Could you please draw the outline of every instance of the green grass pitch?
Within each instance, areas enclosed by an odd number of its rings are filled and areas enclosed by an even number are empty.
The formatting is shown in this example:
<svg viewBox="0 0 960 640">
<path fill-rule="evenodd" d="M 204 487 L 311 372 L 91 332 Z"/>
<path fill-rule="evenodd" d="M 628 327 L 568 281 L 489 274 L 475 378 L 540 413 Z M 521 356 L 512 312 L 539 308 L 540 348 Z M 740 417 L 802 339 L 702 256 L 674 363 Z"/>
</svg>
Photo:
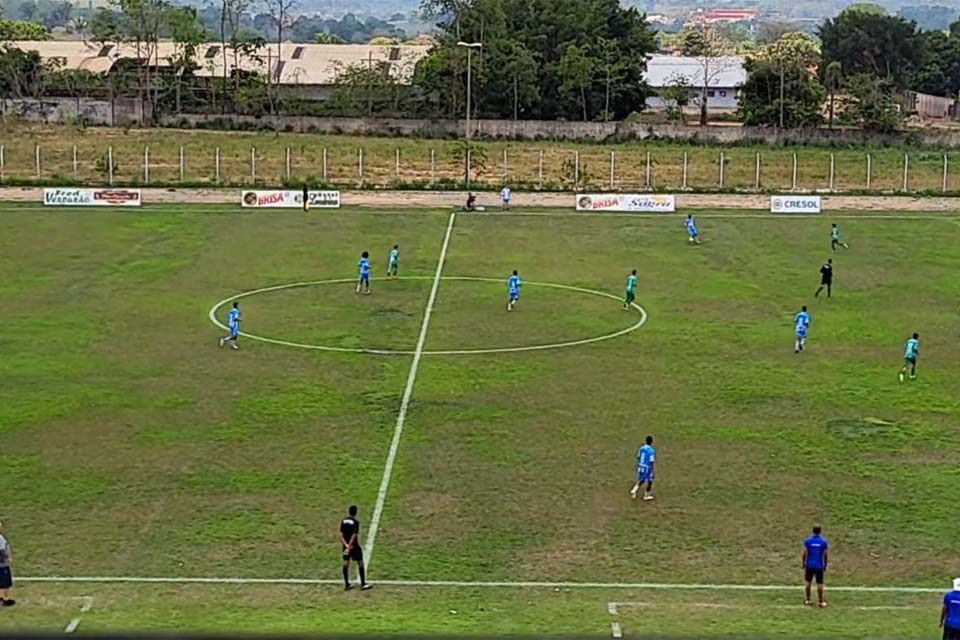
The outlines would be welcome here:
<svg viewBox="0 0 960 640">
<path fill-rule="evenodd" d="M 743 212 L 698 215 L 703 246 L 688 245 L 681 216 L 459 215 L 453 228 L 370 567 L 370 580 L 604 583 L 593 587 L 380 584 L 371 592 L 342 593 L 336 528 L 348 504 L 358 503 L 366 535 L 411 366 L 412 356 L 307 350 L 241 338 L 239 352 L 217 348 L 220 331 L 206 316 L 214 303 L 237 293 L 288 283 L 353 278 L 360 251 L 371 251 L 374 294 L 357 296 L 350 281 L 279 290 L 242 299 L 243 331 L 279 340 L 349 349 L 414 351 L 448 221 L 448 212 L 244 212 L 234 208 L 147 207 L 137 212 L 54 210 L 7 206 L 0 213 L 0 509 L 20 577 L 79 576 L 290 578 L 329 580 L 331 584 L 17 583 L 18 607 L 0 611 L 0 630 L 60 631 L 80 615 L 79 630 L 609 635 L 614 622 L 630 636 L 761 634 L 930 637 L 937 631 L 939 595 L 829 590 L 838 586 L 947 586 L 960 571 L 960 349 L 957 342 L 960 259 L 957 218 L 918 215 L 777 217 Z M 644 326 L 614 339 L 561 349 L 436 356 L 431 351 L 507 348 L 580 340 L 620 331 L 640 318 L 612 298 L 527 283 L 515 312 L 506 313 L 506 277 L 515 268 L 525 280 L 619 294 L 633 268 L 640 274 L 636 300 L 650 316 Z M 815 521 L 833 545 L 826 611 L 803 609 L 799 546 Z M 654 503 L 629 500 L 637 446 L 652 433 L 658 456 Z M 798 586 L 793 592 L 615 587 L 617 583 Z M 922 340 L 918 380 L 898 383 L 903 342 L 915 330 Z M 793 316 L 806 303 L 813 317 L 806 352 L 793 354 Z M 833 299 L 814 299 L 819 265 L 832 256 L 837 267 Z M 401 279 L 385 282 L 386 256 L 399 243 Z M 830 253 L 830 221 L 837 221 L 850 250 Z"/>
</svg>

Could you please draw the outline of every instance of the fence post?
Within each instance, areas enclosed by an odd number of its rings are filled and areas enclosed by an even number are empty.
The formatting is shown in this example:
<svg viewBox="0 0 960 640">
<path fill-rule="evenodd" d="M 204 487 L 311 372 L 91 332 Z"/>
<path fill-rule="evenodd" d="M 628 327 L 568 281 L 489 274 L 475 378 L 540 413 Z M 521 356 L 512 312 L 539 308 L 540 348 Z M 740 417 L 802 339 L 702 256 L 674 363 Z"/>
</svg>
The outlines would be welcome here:
<svg viewBox="0 0 960 640">
<path fill-rule="evenodd" d="M 645 179 L 646 189 L 650 190 L 652 188 L 651 179 L 651 153 L 648 151 L 646 154 L 646 164 Z"/>
<path fill-rule="evenodd" d="M 35 150 L 36 177 L 38 180 L 41 176 L 41 152 L 39 144 L 37 144 Z"/>
<path fill-rule="evenodd" d="M 614 190 L 615 186 L 615 152 L 610 150 L 610 180 L 609 185 L 611 190 Z"/>
<path fill-rule="evenodd" d="M 108 184 L 112 187 L 114 180 L 114 172 L 113 153 L 112 146 L 108 146 Z"/>
<path fill-rule="evenodd" d="M 322 155 L 322 176 L 325 184 L 328 180 L 328 161 L 327 148 L 323 148 Z"/>
<path fill-rule="evenodd" d="M 833 153 L 830 153 L 830 160 L 829 181 L 828 188 L 830 192 L 834 191 L 835 177 L 835 157 Z"/>
<path fill-rule="evenodd" d="M 538 167 L 538 189 L 541 190 L 543 189 L 543 162 L 544 158 L 543 151 L 542 148 L 539 152 Z"/>
<path fill-rule="evenodd" d="M 179 148 L 179 178 L 180 182 L 183 182 L 185 178 L 185 166 L 184 149 L 182 145 Z"/>
<path fill-rule="evenodd" d="M 220 148 L 216 146 L 215 153 L 215 181 L 218 185 L 221 181 L 220 160 Z"/>
<path fill-rule="evenodd" d="M 682 179 L 681 190 L 687 190 L 688 166 L 688 153 L 684 151 L 683 156 L 682 175 Z"/>
<path fill-rule="evenodd" d="M 144 183 L 149 185 L 149 144 L 144 149 L 144 166 L 143 164 L 144 172 Z"/>
<path fill-rule="evenodd" d="M 253 184 L 256 185 L 256 152 L 255 147 L 251 147 L 251 179 Z"/>
<path fill-rule="evenodd" d="M 905 153 L 904 157 L 903 172 L 903 178 L 902 191 L 907 193 L 909 185 L 909 155 Z"/>
<path fill-rule="evenodd" d="M 574 191 L 579 191 L 580 171 L 580 158 L 579 151 L 575 151 L 574 182 Z"/>
<path fill-rule="evenodd" d="M 872 166 L 872 161 L 871 154 L 867 153 L 866 156 L 866 190 L 871 190 Z"/>
<path fill-rule="evenodd" d="M 73 178 L 76 179 L 78 174 L 77 146 L 73 144 L 72 151 L 72 170 Z"/>
<path fill-rule="evenodd" d="M 757 151 L 755 162 L 755 190 L 759 191 L 761 188 L 761 153 Z"/>
<path fill-rule="evenodd" d="M 472 153 L 470 149 L 467 149 L 465 160 L 465 179 L 466 185 L 468 189 L 470 188 L 471 178 L 471 169 Z"/>
<path fill-rule="evenodd" d="M 3 181 L 5 178 L 5 145 L 0 145 L 0 181 Z"/>
<path fill-rule="evenodd" d="M 942 177 L 941 192 L 946 192 L 948 184 L 948 158 L 946 154 L 944 154 L 943 159 L 943 170 Z"/>
<path fill-rule="evenodd" d="M 364 181 L 363 160 L 363 148 L 359 148 L 358 153 L 358 177 L 360 186 L 363 186 Z"/>
<path fill-rule="evenodd" d="M 430 181 L 431 185 L 435 184 L 436 157 L 435 149 L 431 149 L 431 154 L 430 177 Z"/>
<path fill-rule="evenodd" d="M 719 188 L 723 190 L 724 184 L 725 155 L 721 150 L 719 158 Z"/>
<path fill-rule="evenodd" d="M 504 148 L 503 153 L 503 172 L 502 183 L 506 184 L 508 180 L 508 153 L 506 148 Z"/>
<path fill-rule="evenodd" d="M 398 182 L 400 181 L 400 150 L 398 146 L 395 155 L 395 177 Z"/>
<path fill-rule="evenodd" d="M 793 152 L 792 157 L 792 166 L 791 191 L 796 191 L 798 186 L 797 182 L 798 166 L 798 161 L 797 154 Z"/>
<path fill-rule="evenodd" d="M 291 158 L 290 149 L 288 146 L 285 150 L 285 179 L 289 182 L 291 175 Z"/>
</svg>

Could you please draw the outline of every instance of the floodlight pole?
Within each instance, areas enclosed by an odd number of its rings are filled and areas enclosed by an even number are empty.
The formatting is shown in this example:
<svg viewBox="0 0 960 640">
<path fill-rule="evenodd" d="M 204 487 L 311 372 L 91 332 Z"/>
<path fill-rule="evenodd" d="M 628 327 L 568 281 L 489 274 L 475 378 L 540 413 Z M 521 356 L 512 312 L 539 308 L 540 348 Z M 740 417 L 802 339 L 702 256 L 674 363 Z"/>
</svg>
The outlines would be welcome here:
<svg viewBox="0 0 960 640">
<path fill-rule="evenodd" d="M 483 43 L 477 42 L 470 42 L 458 41 L 457 46 L 466 48 L 468 53 L 467 76 L 466 99 L 465 137 L 468 140 L 471 136 L 471 105 L 472 83 L 472 50 L 481 48 Z"/>
</svg>

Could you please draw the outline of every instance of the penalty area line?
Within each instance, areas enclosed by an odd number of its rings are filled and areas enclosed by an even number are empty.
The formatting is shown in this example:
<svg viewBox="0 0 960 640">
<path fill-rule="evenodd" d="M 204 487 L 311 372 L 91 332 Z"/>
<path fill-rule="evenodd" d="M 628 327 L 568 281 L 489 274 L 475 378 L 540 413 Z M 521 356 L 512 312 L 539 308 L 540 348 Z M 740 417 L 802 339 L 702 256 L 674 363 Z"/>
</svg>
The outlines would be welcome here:
<svg viewBox="0 0 960 640">
<path fill-rule="evenodd" d="M 377 496 L 365 546 L 366 550 L 365 564 L 368 570 L 372 562 L 376 540 L 387 494 L 409 406 L 412 396 L 419 365 L 424 351 L 424 347 L 431 317 L 441 279 L 446 256 L 457 213 L 451 213 L 443 240 L 431 288 L 425 308 L 418 338 L 415 348 L 400 406 L 394 432 Z"/>
<path fill-rule="evenodd" d="M 683 583 L 533 581 L 469 581 L 447 580 L 387 580 L 377 580 L 378 585 L 402 587 L 529 588 L 578 589 L 631 589 L 693 591 L 795 591 L 802 589 L 802 584 L 785 585 L 781 584 Z M 20 582 L 47 583 L 123 583 L 146 584 L 214 584 L 258 585 L 342 585 L 342 580 L 302 578 L 187 577 L 91 576 L 19 576 Z M 831 585 L 829 591 L 863 593 L 943 594 L 945 589 L 940 587 Z"/>
</svg>

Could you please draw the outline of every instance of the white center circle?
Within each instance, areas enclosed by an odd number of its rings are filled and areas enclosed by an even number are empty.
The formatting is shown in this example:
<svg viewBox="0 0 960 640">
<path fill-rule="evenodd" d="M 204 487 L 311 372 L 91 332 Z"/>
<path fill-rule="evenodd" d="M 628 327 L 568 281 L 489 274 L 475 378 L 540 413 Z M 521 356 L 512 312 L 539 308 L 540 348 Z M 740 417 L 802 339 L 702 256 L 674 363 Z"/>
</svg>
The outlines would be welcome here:
<svg viewBox="0 0 960 640">
<path fill-rule="evenodd" d="M 634 324 L 615 332 L 594 337 L 564 342 L 515 347 L 448 350 L 423 350 L 420 355 L 464 355 L 518 352 L 556 349 L 583 345 L 613 339 L 635 331 L 646 323 L 648 315 L 645 309 L 636 303 L 631 303 L 631 308 L 641 316 Z M 208 317 L 214 325 L 224 330 L 229 329 L 216 318 L 217 311 L 225 305 L 240 299 L 260 294 L 290 289 L 333 284 L 356 283 L 356 278 L 342 278 L 282 284 L 239 293 L 219 301 L 210 309 Z M 321 351 L 359 353 L 381 355 L 415 355 L 414 349 L 402 350 L 351 348 L 308 344 L 282 340 L 240 332 L 241 337 L 282 346 Z M 606 292 L 562 284 L 524 281 L 524 286 L 544 287 L 583 293 L 622 301 L 619 296 Z M 456 281 L 491 282 L 501 283 L 503 279 L 465 276 L 442 276 L 439 280 Z M 414 280 L 433 280 L 433 276 L 407 276 L 401 279 Z"/>
</svg>

